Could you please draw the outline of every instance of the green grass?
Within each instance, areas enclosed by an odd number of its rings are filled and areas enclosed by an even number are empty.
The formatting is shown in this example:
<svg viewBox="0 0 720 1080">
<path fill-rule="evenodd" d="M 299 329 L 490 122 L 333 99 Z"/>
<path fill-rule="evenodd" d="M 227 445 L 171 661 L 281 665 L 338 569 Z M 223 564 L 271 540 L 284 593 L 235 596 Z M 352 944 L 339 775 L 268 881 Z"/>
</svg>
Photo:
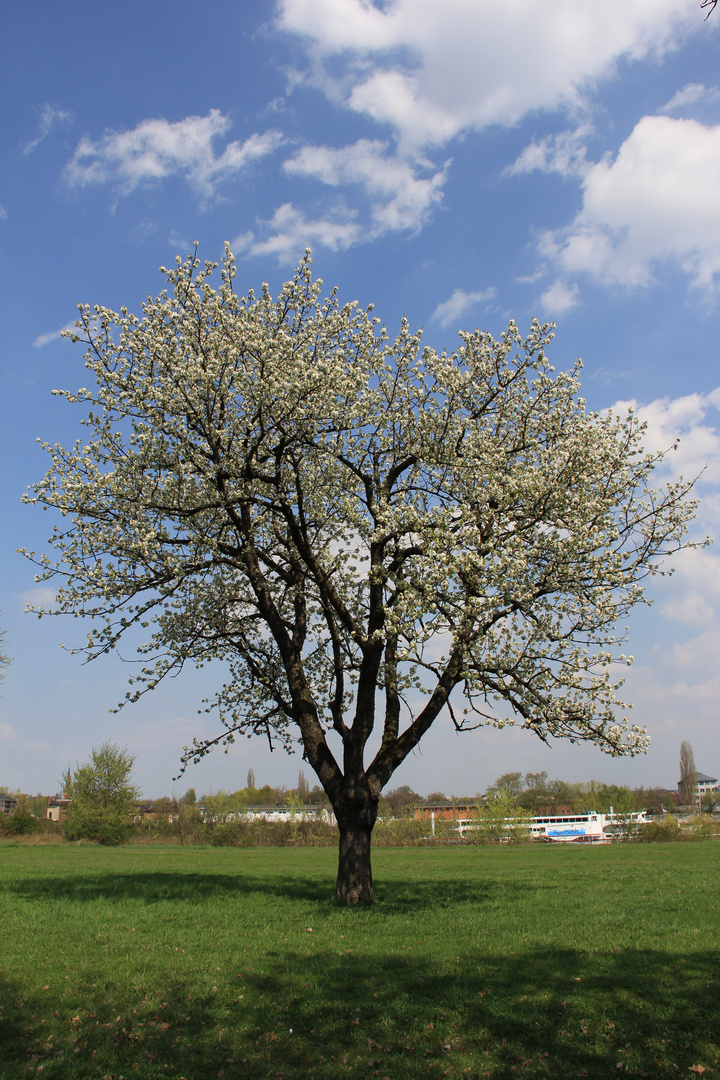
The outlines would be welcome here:
<svg viewBox="0 0 720 1080">
<path fill-rule="evenodd" d="M 39 1077 L 48 1080 L 259 1078 L 476 1077 L 720 1077 L 720 844 L 712 843 L 586 848 L 520 848 L 382 849 L 375 852 L 376 904 L 369 910 L 342 910 L 331 903 L 336 855 L 328 849 L 218 849 L 149 846 L 110 850 L 86 846 L 0 846 L 0 1079 Z"/>
</svg>

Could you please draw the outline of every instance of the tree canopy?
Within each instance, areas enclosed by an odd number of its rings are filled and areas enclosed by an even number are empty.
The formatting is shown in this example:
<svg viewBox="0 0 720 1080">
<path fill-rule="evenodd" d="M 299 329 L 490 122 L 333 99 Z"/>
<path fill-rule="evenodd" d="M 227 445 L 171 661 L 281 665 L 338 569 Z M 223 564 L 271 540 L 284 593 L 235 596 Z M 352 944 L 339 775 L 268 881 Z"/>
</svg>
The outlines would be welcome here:
<svg viewBox="0 0 720 1080">
<path fill-rule="evenodd" d="M 227 248 L 217 289 L 211 282 L 218 265 L 192 258 L 165 272 L 169 289 L 143 304 L 142 316 L 82 305 L 72 339 L 84 341 L 92 387 L 55 392 L 86 411 L 87 438 L 69 449 L 46 443 L 51 469 L 26 498 L 61 513 L 51 541 L 58 555 L 26 553 L 43 567 L 38 580 L 60 581 L 54 612 L 87 616 L 95 622 L 83 651 L 93 660 L 141 630 L 143 665 L 126 698 L 134 700 L 186 664 L 224 661 L 217 694 L 207 704 L 223 724 L 217 736 L 185 748 L 184 761 L 197 760 L 213 746 L 253 732 L 291 749 L 298 741 L 334 807 L 340 827 L 339 900 L 371 899 L 370 837 L 381 789 L 439 716 L 447 715 L 458 730 L 516 722 L 545 740 L 591 741 L 610 754 L 635 754 L 646 748 L 645 732 L 624 718 L 616 666 L 629 663 L 618 624 L 643 597 L 643 583 L 681 546 L 694 505 L 683 480 L 656 493 L 649 482 L 661 455 L 642 452 L 643 429 L 635 417 L 588 413 L 579 395 L 578 370 L 556 373 L 546 354 L 553 328 L 534 321 L 524 337 L 512 321 L 498 340 L 483 331 L 461 332 L 456 352 L 425 348 L 405 320 L 392 338 L 371 311 L 322 295 L 322 281 L 313 281 L 309 253 L 275 300 L 265 284 L 259 295 L 236 293 L 234 259 Z M 380 728 L 379 748 L 366 760 L 368 740 Z"/>
<path fill-rule="evenodd" d="M 109 845 L 119 845 L 129 834 L 135 802 L 139 796 L 139 791 L 131 780 L 134 758 L 127 750 L 107 741 L 99 747 L 93 748 L 88 762 L 77 765 L 74 772 L 69 769 L 62 779 L 64 790 L 70 801 L 66 821 L 66 834 L 69 839 L 86 839 Z"/>
</svg>

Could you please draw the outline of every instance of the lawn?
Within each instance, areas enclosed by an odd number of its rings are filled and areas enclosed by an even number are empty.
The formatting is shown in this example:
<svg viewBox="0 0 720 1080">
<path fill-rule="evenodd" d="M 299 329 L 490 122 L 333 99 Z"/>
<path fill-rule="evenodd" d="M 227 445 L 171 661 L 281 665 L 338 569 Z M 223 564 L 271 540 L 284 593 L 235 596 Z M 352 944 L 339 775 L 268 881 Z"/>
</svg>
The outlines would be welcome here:
<svg viewBox="0 0 720 1080">
<path fill-rule="evenodd" d="M 377 903 L 369 910 L 342 910 L 331 903 L 336 853 L 327 849 L 249 849 L 0 845 L 0 1080 L 40 1076 L 45 1080 L 260 1078 L 473 1077 L 720 1077 L 720 843 L 575 847 L 381 849 L 374 854 Z"/>
</svg>

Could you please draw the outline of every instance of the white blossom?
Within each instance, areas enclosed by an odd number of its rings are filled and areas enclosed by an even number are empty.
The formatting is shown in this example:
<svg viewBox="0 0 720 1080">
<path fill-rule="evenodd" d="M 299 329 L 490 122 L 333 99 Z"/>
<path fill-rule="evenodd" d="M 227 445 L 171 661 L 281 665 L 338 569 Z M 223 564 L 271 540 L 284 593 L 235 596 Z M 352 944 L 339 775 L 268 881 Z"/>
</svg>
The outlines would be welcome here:
<svg viewBox="0 0 720 1080">
<path fill-rule="evenodd" d="M 192 258 L 165 272 L 169 288 L 143 305 L 142 316 L 83 305 L 70 337 L 84 341 L 93 387 L 57 393 L 86 410 L 85 437 L 71 448 L 45 444 L 52 466 L 27 499 L 60 512 L 51 541 L 58 555 L 25 553 L 41 565 L 40 580 L 61 580 L 54 610 L 94 619 L 84 652 L 92 658 L 112 650 L 135 628 L 147 629 L 141 666 L 126 696 L 130 702 L 185 665 L 222 659 L 231 671 L 206 710 L 218 709 L 224 726 L 218 736 L 185 749 L 185 762 L 240 734 L 263 733 L 289 747 L 298 739 L 334 803 L 362 780 L 375 800 L 392 773 L 446 708 L 459 728 L 517 723 L 543 738 L 592 741 L 611 754 L 634 754 L 646 748 L 646 732 L 627 721 L 610 665 L 632 662 L 622 649 L 626 614 L 643 599 L 644 579 L 664 570 L 664 557 L 681 547 L 694 506 L 685 480 L 655 492 L 649 480 L 662 455 L 644 453 L 638 419 L 588 413 L 579 395 L 578 370 L 555 373 L 546 355 L 553 328 L 535 321 L 524 338 L 512 321 L 498 342 L 484 332 L 462 333 L 457 351 L 436 353 L 404 321 L 393 339 L 372 313 L 322 294 L 322 282 L 312 280 L 309 254 L 278 296 L 235 293 L 235 262 L 227 249 L 218 289 L 210 283 L 218 266 Z M 368 738 L 379 724 L 383 743 L 371 762 L 363 759 Z M 336 760 L 325 738 L 333 728 L 342 739 L 344 760 Z"/>
</svg>

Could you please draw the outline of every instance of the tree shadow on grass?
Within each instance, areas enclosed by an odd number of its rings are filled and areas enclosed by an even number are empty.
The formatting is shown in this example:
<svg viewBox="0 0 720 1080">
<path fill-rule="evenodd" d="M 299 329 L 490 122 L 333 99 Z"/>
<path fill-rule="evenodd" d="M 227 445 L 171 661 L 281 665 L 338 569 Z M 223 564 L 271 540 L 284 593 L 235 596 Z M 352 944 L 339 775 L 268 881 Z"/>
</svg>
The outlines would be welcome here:
<svg viewBox="0 0 720 1080">
<path fill-rule="evenodd" d="M 19 981 L 7 979 L 0 989 L 4 1003 L 2 1080 L 38 1075 L 60 1080 L 172 1077 L 197 1080 L 219 1077 L 333 1080 L 337 1077 L 362 1080 L 370 1076 L 424 1079 L 431 1076 L 588 1078 L 704 1076 L 706 1080 L 720 1076 L 719 966 L 717 953 L 696 953 L 682 959 L 665 951 L 633 950 L 594 954 L 572 949 L 529 948 L 521 954 L 491 955 L 474 946 L 455 965 L 402 953 L 381 957 L 321 949 L 307 952 L 279 948 L 242 969 L 231 968 L 212 989 L 196 984 L 190 976 L 163 987 L 144 985 L 141 990 L 110 983 L 100 998 L 89 991 L 84 1002 L 21 989 Z"/>
<path fill-rule="evenodd" d="M 182 872 L 153 870 L 148 872 L 121 872 L 106 876 L 70 874 L 28 877 L 6 884 L 5 889 L 19 898 L 46 903 L 60 899 L 76 902 L 94 902 L 124 903 L 130 900 L 148 904 L 166 902 L 195 904 L 232 897 L 260 894 L 272 899 L 284 898 L 309 902 L 323 906 L 328 914 L 335 909 L 331 902 L 335 888 L 327 878 L 270 874 L 266 877 L 239 872 L 235 874 Z M 376 890 L 377 900 L 374 909 L 384 914 L 409 913 L 457 906 L 464 903 L 482 904 L 503 889 L 498 882 L 470 882 L 465 878 L 419 881 L 410 878 L 406 880 L 393 877 L 391 883 Z M 518 883 L 513 889 L 532 888 Z"/>
</svg>

